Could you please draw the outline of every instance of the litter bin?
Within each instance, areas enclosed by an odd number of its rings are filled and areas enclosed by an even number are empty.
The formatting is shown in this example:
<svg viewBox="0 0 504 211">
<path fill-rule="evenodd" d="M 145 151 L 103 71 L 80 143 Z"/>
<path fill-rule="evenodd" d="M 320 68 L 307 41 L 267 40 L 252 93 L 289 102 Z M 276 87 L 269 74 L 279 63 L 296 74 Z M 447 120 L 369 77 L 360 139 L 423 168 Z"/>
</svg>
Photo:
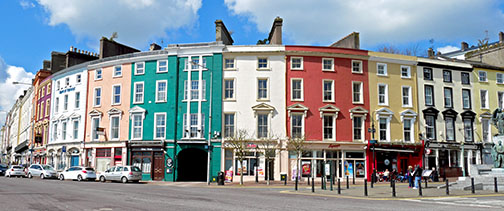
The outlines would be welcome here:
<svg viewBox="0 0 504 211">
<path fill-rule="evenodd" d="M 280 174 L 281 178 L 281 181 L 286 181 L 287 179 L 287 174 Z"/>
<path fill-rule="evenodd" d="M 218 176 L 217 181 L 218 179 L 218 185 L 224 185 L 224 182 L 225 176 L 224 172 L 218 172 Z"/>
</svg>

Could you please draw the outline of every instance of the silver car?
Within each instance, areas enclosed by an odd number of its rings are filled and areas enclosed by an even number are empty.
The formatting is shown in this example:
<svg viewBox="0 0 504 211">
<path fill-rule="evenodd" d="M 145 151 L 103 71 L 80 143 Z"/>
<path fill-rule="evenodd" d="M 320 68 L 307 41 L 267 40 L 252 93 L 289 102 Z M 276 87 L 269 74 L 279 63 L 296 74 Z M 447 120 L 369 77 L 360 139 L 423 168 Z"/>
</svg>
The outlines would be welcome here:
<svg viewBox="0 0 504 211">
<path fill-rule="evenodd" d="M 12 176 L 22 177 L 26 176 L 24 169 L 24 167 L 19 165 L 13 165 L 8 168 L 5 174 L 6 177 L 14 177 Z"/>
<path fill-rule="evenodd" d="M 134 166 L 114 166 L 102 173 L 98 177 L 101 182 L 104 182 L 108 180 L 115 181 L 120 181 L 124 183 L 126 183 L 129 181 L 139 182 L 142 178 L 142 172 L 138 167 Z"/>
<path fill-rule="evenodd" d="M 33 164 L 28 168 L 28 178 L 39 177 L 42 179 L 49 178 L 57 178 L 57 173 L 53 167 L 49 165 Z"/>
</svg>

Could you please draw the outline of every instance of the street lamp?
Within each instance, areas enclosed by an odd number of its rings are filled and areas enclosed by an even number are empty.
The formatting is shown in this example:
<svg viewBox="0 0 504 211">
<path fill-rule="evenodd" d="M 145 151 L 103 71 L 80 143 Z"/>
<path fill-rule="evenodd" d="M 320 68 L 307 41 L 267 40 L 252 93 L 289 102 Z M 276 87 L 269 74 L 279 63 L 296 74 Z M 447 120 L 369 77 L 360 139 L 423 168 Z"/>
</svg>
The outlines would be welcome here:
<svg viewBox="0 0 504 211">
<path fill-rule="evenodd" d="M 370 140 L 371 146 L 372 144 L 372 157 L 373 155 L 372 172 L 371 179 L 372 179 L 371 183 L 371 187 L 373 187 L 373 183 L 374 185 L 376 175 L 375 174 L 376 169 L 375 152 L 375 145 L 377 141 L 376 141 L 375 137 L 375 133 L 376 131 L 374 122 L 373 117 L 373 115 L 371 115 L 371 128 L 368 129 L 368 132 L 372 134 L 372 140 Z"/>
<path fill-rule="evenodd" d="M 32 84 L 31 83 L 21 82 L 15 81 L 13 82 L 12 83 L 12 84 L 17 85 L 28 85 L 32 86 Z"/>
</svg>

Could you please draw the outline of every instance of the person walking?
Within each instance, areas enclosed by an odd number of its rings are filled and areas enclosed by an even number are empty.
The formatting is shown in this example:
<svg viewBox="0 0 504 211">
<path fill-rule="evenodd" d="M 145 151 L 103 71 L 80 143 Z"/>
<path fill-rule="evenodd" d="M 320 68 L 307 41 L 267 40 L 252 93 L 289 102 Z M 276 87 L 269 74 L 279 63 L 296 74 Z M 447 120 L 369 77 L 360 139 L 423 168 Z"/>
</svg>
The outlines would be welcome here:
<svg viewBox="0 0 504 211">
<path fill-rule="evenodd" d="M 421 182 L 421 178 L 423 170 L 420 166 L 421 165 L 417 165 L 417 166 L 414 172 L 415 183 L 415 187 L 412 189 L 418 189 L 419 185 Z"/>
<path fill-rule="evenodd" d="M 414 186 L 413 180 L 414 182 L 413 173 L 413 168 L 412 166 L 408 166 L 407 172 L 406 173 L 408 180 L 409 184 L 409 188 L 413 188 Z"/>
</svg>

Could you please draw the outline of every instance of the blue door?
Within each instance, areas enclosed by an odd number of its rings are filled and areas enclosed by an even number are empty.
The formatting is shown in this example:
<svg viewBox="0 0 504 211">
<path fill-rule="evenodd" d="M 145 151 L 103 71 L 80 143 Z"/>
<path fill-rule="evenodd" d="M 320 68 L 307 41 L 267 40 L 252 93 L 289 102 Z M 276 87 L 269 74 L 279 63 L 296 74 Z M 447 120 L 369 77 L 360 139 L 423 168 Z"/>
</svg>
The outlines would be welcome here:
<svg viewBox="0 0 504 211">
<path fill-rule="evenodd" d="M 79 166 L 79 156 L 72 156 L 71 159 L 71 166 Z"/>
</svg>

